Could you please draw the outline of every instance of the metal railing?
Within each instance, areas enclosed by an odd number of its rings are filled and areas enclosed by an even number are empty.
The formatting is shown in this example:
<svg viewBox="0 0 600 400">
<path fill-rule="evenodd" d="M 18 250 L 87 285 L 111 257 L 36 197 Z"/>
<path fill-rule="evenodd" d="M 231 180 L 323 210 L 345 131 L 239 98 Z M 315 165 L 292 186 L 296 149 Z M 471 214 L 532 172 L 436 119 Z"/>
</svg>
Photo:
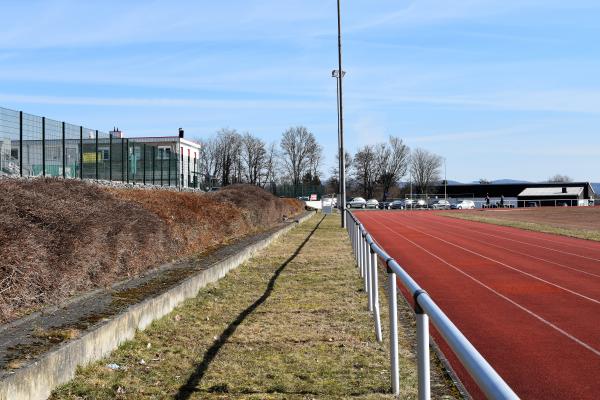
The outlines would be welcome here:
<svg viewBox="0 0 600 400">
<path fill-rule="evenodd" d="M 492 399 L 519 399 L 514 392 L 430 297 L 397 262 L 378 246 L 364 227 L 349 210 L 345 210 L 348 230 L 360 274 L 364 281 L 364 289 L 368 296 L 368 310 L 373 313 L 376 337 L 380 343 L 382 339 L 378 292 L 378 256 L 385 262 L 387 270 L 387 285 L 389 317 L 391 379 L 392 392 L 397 396 L 400 392 L 400 377 L 398 353 L 397 285 L 398 278 L 414 299 L 414 309 L 416 318 L 417 348 L 418 396 L 420 400 L 431 399 L 430 385 L 429 320 L 432 323 L 487 398 Z"/>
</svg>

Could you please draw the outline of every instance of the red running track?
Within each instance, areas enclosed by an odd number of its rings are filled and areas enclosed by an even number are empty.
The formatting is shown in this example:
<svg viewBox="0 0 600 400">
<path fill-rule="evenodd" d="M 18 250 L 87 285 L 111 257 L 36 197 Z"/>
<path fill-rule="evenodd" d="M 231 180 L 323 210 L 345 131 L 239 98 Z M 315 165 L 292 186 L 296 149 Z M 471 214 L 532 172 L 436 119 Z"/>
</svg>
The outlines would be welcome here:
<svg viewBox="0 0 600 400">
<path fill-rule="evenodd" d="M 431 296 L 463 333 L 522 399 L 600 399 L 600 243 L 444 217 L 434 212 L 406 212 L 370 211 L 355 213 L 374 238 Z M 433 329 L 434 337 L 469 392 L 476 398 L 484 398 L 454 355 Z M 399 285 L 406 297 L 406 291 Z"/>
</svg>

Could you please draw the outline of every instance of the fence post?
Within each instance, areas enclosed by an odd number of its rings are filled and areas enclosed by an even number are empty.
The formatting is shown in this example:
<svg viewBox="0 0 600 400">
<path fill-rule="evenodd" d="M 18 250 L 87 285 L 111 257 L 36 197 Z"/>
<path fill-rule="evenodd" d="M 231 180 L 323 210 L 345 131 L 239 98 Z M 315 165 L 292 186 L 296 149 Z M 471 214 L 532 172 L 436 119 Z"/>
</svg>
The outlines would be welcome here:
<svg viewBox="0 0 600 400">
<path fill-rule="evenodd" d="M 109 133 L 109 181 L 112 181 L 112 156 L 113 138 L 113 134 L 111 133 Z"/>
<path fill-rule="evenodd" d="M 80 126 L 80 179 L 83 179 L 83 159 L 84 161 L 83 154 L 83 128 L 84 127 Z"/>
<path fill-rule="evenodd" d="M 152 146 L 152 185 L 155 185 L 155 173 L 156 167 L 155 169 L 156 151 L 156 147 L 154 146 Z"/>
<path fill-rule="evenodd" d="M 397 289 L 396 274 L 387 266 L 388 282 L 389 323 L 390 339 L 390 357 L 391 367 L 390 365 L 391 375 L 392 391 L 394 395 L 399 395 L 399 371 L 398 348 L 398 332 L 397 309 Z"/>
<path fill-rule="evenodd" d="M 378 342 L 382 342 L 381 322 L 380 317 L 380 312 L 378 292 L 378 260 L 377 255 L 372 248 L 370 251 L 371 261 L 372 274 L 373 298 L 373 307 L 375 327 L 376 334 L 376 338 Z"/>
<path fill-rule="evenodd" d="M 144 143 L 142 144 L 143 152 L 143 163 L 142 161 L 143 167 L 143 184 L 146 185 L 146 143 Z"/>
<path fill-rule="evenodd" d="M 19 161 L 20 175 L 22 178 L 23 174 L 23 113 L 21 110 L 19 113 Z"/>
<path fill-rule="evenodd" d="M 127 138 L 125 142 L 126 144 L 126 182 L 129 183 L 130 167 L 130 153 L 129 142 Z"/>
<path fill-rule="evenodd" d="M 45 139 L 45 117 L 42 117 L 42 174 L 45 178 L 46 174 L 46 168 Z"/>
<path fill-rule="evenodd" d="M 124 182 L 126 177 L 125 166 L 125 158 L 126 158 L 124 153 L 125 143 L 125 138 L 121 138 L 121 157 L 122 161 L 121 170 L 121 182 Z"/>
<path fill-rule="evenodd" d="M 96 180 L 100 179 L 99 178 L 98 157 L 98 130 L 96 130 L 95 133 L 95 168 Z"/>
<path fill-rule="evenodd" d="M 66 148 L 65 139 L 66 141 L 65 134 L 65 123 L 63 120 L 62 125 L 62 175 L 64 180 L 66 177 Z"/>
<path fill-rule="evenodd" d="M 171 185 L 171 172 L 172 156 L 171 152 L 169 152 L 168 165 L 168 178 L 167 180 L 169 188 Z"/>
</svg>

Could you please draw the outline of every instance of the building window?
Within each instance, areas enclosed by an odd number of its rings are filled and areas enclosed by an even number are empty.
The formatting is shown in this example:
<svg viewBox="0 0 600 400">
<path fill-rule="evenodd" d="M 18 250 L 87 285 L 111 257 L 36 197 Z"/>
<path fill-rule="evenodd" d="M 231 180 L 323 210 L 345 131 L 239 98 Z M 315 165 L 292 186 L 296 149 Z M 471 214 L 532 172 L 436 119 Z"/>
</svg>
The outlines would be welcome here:
<svg viewBox="0 0 600 400">
<path fill-rule="evenodd" d="M 105 161 L 109 161 L 110 159 L 110 150 L 107 148 L 99 148 L 98 150 L 99 156 L 99 160 Z"/>
<path fill-rule="evenodd" d="M 158 146 L 158 159 L 170 159 L 171 155 L 171 148 L 168 146 Z"/>
</svg>

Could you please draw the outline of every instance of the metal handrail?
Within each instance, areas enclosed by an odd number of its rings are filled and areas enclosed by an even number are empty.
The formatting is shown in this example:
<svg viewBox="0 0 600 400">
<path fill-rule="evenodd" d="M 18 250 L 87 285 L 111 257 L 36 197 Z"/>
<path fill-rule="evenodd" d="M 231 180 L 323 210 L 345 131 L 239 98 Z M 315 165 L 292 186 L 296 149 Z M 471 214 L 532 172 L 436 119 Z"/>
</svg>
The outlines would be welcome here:
<svg viewBox="0 0 600 400">
<path fill-rule="evenodd" d="M 420 400 L 430 399 L 429 333 L 429 319 L 487 398 L 492 399 L 519 399 L 516 394 L 432 299 L 400 265 L 384 250 L 376 243 L 366 229 L 349 210 L 345 210 L 346 216 L 351 218 L 352 222 L 346 224 L 360 273 L 364 280 L 364 288 L 368 295 L 369 311 L 373 312 L 377 340 L 382 341 L 379 311 L 377 275 L 377 256 L 386 263 L 388 278 L 388 293 L 390 333 L 390 355 L 392 390 L 395 395 L 399 394 L 398 330 L 397 325 L 397 277 L 414 299 L 417 330 L 417 347 L 418 391 Z"/>
</svg>

